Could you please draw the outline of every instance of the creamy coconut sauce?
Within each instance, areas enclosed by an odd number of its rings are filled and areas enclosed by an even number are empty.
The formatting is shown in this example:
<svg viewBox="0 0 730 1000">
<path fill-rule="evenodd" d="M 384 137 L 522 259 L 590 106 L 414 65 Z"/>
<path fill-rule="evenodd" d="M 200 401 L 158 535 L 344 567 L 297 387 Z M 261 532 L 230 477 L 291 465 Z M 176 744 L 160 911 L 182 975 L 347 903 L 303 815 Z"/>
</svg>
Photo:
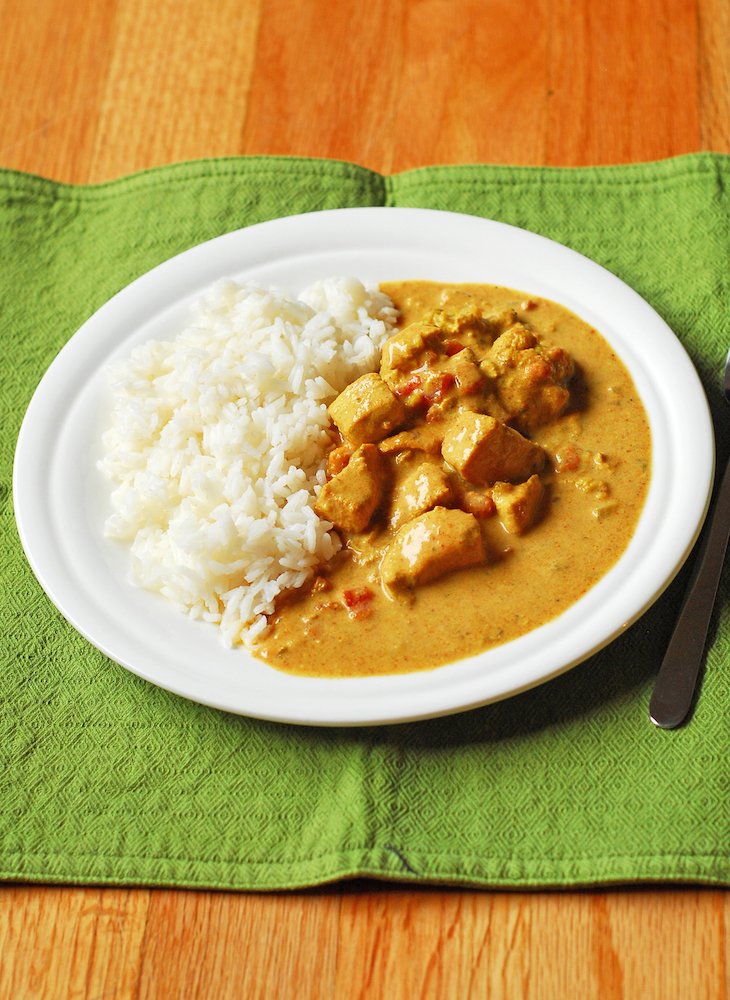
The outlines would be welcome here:
<svg viewBox="0 0 730 1000">
<path fill-rule="evenodd" d="M 316 577 L 311 588 L 281 601 L 268 632 L 253 651 L 278 669 L 297 674 L 334 677 L 380 675 L 431 669 L 516 638 L 562 614 L 603 577 L 629 545 L 646 496 L 650 475 L 651 443 L 646 414 L 629 374 L 609 344 L 595 329 L 558 304 L 506 288 L 487 285 L 443 286 L 427 282 L 401 281 L 381 285 L 400 310 L 402 327 L 444 308 L 456 309 L 476 303 L 495 312 L 511 307 L 539 336 L 570 353 L 578 371 L 570 383 L 571 403 L 564 414 L 528 435 L 547 452 L 548 462 L 540 475 L 546 491 L 540 519 L 523 535 L 509 534 L 496 516 L 479 519 L 486 555 L 486 564 L 452 572 L 436 581 L 395 593 L 382 587 L 377 566 L 393 533 L 384 525 L 347 538 L 342 552 Z M 369 594 L 362 604 L 357 595 Z"/>
</svg>

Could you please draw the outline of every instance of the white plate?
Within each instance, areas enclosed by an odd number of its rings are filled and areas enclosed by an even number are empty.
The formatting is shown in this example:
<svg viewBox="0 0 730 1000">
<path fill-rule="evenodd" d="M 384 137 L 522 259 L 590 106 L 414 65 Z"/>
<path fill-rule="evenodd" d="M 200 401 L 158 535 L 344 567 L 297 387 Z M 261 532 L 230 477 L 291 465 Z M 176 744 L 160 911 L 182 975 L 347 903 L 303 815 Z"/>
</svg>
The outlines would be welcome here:
<svg viewBox="0 0 730 1000">
<path fill-rule="evenodd" d="M 523 691 L 575 665 L 616 637 L 656 599 L 676 573 L 696 540 L 708 503 L 714 463 L 713 433 L 706 400 L 693 366 L 668 326 L 635 292 L 606 270 L 570 249 L 523 230 L 474 217 L 416 209 L 365 208 L 323 212 L 281 219 L 233 232 L 186 251 L 149 272 L 115 296 L 84 324 L 52 363 L 30 403 L 18 440 L 14 473 L 14 501 L 20 536 L 32 569 L 51 600 L 80 633 L 112 659 L 155 684 L 193 700 L 233 712 L 284 722 L 319 725 L 381 724 L 424 718 L 471 708 Z M 311 679 L 282 674 L 239 650 L 226 650 L 213 626 L 192 622 L 158 598 L 127 583 L 127 551 L 102 536 L 108 489 L 96 468 L 107 388 L 105 368 L 145 339 L 171 337 L 185 325 L 191 301 L 213 281 L 223 276 L 275 284 L 295 294 L 316 278 L 350 273 L 368 281 L 405 278 L 494 283 L 550 298 L 574 311 L 606 337 L 628 367 L 649 415 L 653 444 L 653 474 L 645 507 L 631 544 L 616 566 L 582 599 L 555 620 L 508 644 L 433 671 L 373 678 Z"/>
</svg>

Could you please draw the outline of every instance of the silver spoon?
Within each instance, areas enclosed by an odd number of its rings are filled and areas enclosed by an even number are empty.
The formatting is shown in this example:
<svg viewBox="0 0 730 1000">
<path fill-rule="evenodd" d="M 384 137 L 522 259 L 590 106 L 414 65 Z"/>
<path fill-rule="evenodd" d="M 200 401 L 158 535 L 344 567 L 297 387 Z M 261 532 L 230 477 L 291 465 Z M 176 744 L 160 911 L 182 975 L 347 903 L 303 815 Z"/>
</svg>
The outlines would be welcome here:
<svg viewBox="0 0 730 1000">
<path fill-rule="evenodd" d="M 730 532 L 730 464 L 729 460 L 706 523 L 695 566 L 675 628 L 657 677 L 649 709 L 651 721 L 659 727 L 667 729 L 675 728 L 683 722 L 690 711 L 706 641 L 710 618 L 714 604 Z M 726 400 L 730 403 L 730 352 L 726 360 L 724 376 L 724 392 Z"/>
</svg>

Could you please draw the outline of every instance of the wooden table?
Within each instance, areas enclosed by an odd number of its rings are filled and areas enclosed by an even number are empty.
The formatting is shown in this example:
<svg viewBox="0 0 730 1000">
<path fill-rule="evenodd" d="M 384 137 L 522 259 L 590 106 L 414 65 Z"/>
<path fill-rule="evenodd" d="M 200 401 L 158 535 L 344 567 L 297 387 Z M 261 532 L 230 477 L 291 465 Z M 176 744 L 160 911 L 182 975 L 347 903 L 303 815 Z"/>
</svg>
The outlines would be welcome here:
<svg viewBox="0 0 730 1000">
<path fill-rule="evenodd" d="M 347 159 L 387 173 L 430 163 L 471 162 L 582 165 L 655 159 L 705 148 L 730 153 L 730 4 L 725 0 L 322 0 L 91 0 L 87 5 L 58 0 L 0 0 L 0 164 L 70 182 L 93 182 L 174 160 L 229 154 L 301 154 Z M 0 889 L 0 998 L 82 997 L 409 998 L 727 998 L 727 895 L 716 890 L 648 889 L 586 892 L 514 893 L 408 888 L 358 883 L 309 892 L 264 895 L 211 892 L 13 886 Z"/>
</svg>

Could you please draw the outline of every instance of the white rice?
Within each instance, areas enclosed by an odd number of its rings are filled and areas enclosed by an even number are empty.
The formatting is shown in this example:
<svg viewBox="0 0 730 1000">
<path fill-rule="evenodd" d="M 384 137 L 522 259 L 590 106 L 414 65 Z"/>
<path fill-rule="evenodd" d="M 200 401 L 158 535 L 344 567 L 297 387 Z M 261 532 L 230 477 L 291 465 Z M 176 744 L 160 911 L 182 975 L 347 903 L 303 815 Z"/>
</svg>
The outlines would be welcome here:
<svg viewBox="0 0 730 1000">
<path fill-rule="evenodd" d="M 367 289 L 355 278 L 335 278 L 315 283 L 294 300 L 267 289 L 221 280 L 194 306 L 192 324 L 171 341 L 151 341 L 135 349 L 128 360 L 111 371 L 113 396 L 111 426 L 103 436 L 104 456 L 98 465 L 113 483 L 112 512 L 105 524 L 105 535 L 131 544 L 131 577 L 137 585 L 159 593 L 195 618 L 219 624 L 226 643 L 250 642 L 263 632 L 279 593 L 303 585 L 317 567 L 339 550 L 339 537 L 314 512 L 312 503 L 325 481 L 324 456 L 330 437 L 327 405 L 354 378 L 377 367 L 380 350 L 397 317 L 390 299 L 376 289 Z"/>
</svg>

